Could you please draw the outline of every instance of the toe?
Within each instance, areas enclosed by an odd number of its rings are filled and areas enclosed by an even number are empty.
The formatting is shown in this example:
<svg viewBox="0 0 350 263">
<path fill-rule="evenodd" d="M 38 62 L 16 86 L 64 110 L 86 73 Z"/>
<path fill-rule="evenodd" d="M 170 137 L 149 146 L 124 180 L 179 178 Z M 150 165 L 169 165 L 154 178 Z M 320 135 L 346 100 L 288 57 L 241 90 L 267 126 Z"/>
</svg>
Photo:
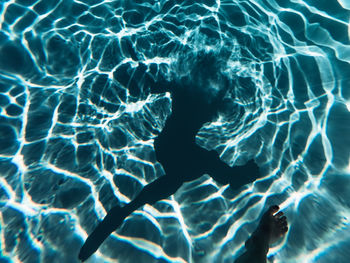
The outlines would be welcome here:
<svg viewBox="0 0 350 263">
<path fill-rule="evenodd" d="M 273 217 L 278 218 L 279 218 L 283 216 L 284 213 L 281 211 L 279 212 Z"/>
<path fill-rule="evenodd" d="M 279 220 L 278 222 L 278 226 L 281 228 L 287 227 L 288 223 L 287 225 L 287 221 L 283 220 Z"/>
<path fill-rule="evenodd" d="M 273 215 L 275 213 L 279 210 L 279 206 L 277 205 L 272 205 L 274 206 L 270 206 L 267 212 L 269 215 Z"/>
<path fill-rule="evenodd" d="M 280 221 L 286 222 L 287 220 L 286 216 L 283 216 L 278 219 Z"/>
</svg>

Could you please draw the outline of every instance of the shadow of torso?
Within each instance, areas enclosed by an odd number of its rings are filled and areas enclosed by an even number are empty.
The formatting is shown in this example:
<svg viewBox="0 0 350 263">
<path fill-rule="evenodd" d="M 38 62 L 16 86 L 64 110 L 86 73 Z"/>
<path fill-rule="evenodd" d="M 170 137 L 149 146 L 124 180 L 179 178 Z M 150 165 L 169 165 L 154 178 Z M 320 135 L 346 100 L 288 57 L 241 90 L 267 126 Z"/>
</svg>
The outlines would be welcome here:
<svg viewBox="0 0 350 263">
<path fill-rule="evenodd" d="M 190 88 L 179 88 L 172 91 L 172 114 L 167 120 L 164 128 L 155 140 L 154 144 L 156 153 L 157 159 L 162 165 L 167 176 L 181 178 L 181 182 L 190 181 L 204 174 L 203 163 L 209 153 L 195 143 L 195 137 L 199 130 L 206 122 L 211 121 L 217 111 L 216 105 L 208 103 L 208 99 L 202 94 L 191 91 Z"/>
</svg>

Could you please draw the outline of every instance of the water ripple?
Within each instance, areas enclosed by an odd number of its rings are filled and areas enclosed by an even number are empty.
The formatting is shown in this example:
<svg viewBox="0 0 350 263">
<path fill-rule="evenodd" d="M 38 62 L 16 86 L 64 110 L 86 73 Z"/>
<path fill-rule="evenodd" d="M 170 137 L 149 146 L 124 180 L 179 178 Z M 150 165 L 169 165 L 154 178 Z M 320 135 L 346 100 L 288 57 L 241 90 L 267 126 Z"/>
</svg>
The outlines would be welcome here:
<svg viewBox="0 0 350 263">
<path fill-rule="evenodd" d="M 350 53 L 350 6 L 348 1 L 281 0 L 229 1 L 113 1 L 4 0 L 0 4 L 0 148 L 1 260 L 8 262 L 74 262 L 83 241 L 112 206 L 129 202 L 147 184 L 165 173 L 156 159 L 152 142 L 164 126 L 166 118 L 171 114 L 171 98 L 169 93 L 161 92 L 165 84 L 191 75 L 191 81 L 210 87 L 208 96 L 223 87 L 223 79 L 229 79 L 230 87 L 217 118 L 203 127 L 197 136 L 197 143 L 207 149 L 216 149 L 222 160 L 232 165 L 242 164 L 254 157 L 265 175 L 263 179 L 234 192 L 226 185 L 219 185 L 207 175 L 183 185 L 173 196 L 137 210 L 104 244 L 91 262 L 232 262 L 243 250 L 244 241 L 254 229 L 263 210 L 270 204 L 279 203 L 290 221 L 290 230 L 286 238 L 270 250 L 269 257 L 276 262 L 347 262 L 349 253 L 350 163 L 350 95 L 349 91 Z M 215 61 L 194 64 L 197 58 L 211 52 L 215 54 Z"/>
</svg>

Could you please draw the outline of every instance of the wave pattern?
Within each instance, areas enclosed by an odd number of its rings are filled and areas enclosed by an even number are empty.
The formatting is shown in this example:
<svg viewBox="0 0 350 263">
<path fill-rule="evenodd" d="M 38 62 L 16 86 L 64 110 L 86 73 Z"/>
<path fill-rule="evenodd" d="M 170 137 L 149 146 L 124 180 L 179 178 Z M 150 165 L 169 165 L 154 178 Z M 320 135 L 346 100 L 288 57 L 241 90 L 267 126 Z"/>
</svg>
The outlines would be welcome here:
<svg viewBox="0 0 350 263">
<path fill-rule="evenodd" d="M 193 81 L 203 82 L 203 87 L 222 88 L 222 83 L 205 69 L 216 70 L 215 74 L 230 79 L 231 87 L 217 119 L 203 127 L 197 137 L 197 144 L 208 149 L 215 149 L 223 160 L 231 165 L 241 164 L 254 157 L 264 173 L 264 178 L 235 192 L 215 182 L 207 175 L 184 185 L 173 196 L 138 210 L 109 238 L 90 262 L 232 262 L 243 250 L 244 241 L 254 229 L 263 210 L 272 203 L 280 203 L 290 223 L 290 230 L 285 239 L 270 250 L 269 259 L 274 262 L 346 262 L 350 253 L 350 162 L 350 25 L 350 6 L 348 1 L 283 0 L 227 1 L 173 1 L 27 0 L 5 0 L 0 3 L 0 105 L 0 149 L 1 259 L 5 262 L 75 262 L 83 241 L 112 206 L 129 202 L 146 184 L 163 175 L 164 171 L 155 158 L 153 140 L 162 129 L 171 111 L 170 93 L 151 94 L 150 87 L 181 78 L 191 72 Z M 214 64 L 193 65 L 194 58 L 210 52 L 217 54 Z"/>
</svg>

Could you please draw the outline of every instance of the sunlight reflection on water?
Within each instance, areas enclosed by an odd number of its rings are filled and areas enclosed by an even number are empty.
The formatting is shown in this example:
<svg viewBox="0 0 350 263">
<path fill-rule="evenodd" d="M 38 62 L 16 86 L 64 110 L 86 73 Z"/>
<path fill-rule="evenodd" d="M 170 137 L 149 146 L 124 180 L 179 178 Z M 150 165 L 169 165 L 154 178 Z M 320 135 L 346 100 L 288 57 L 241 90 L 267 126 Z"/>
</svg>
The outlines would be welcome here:
<svg viewBox="0 0 350 263">
<path fill-rule="evenodd" d="M 217 119 L 203 126 L 196 139 L 200 146 L 217 151 L 223 161 L 231 165 L 239 165 L 254 157 L 261 168 L 264 178 L 235 191 L 214 181 L 207 175 L 184 185 L 173 196 L 137 210 L 104 244 L 91 262 L 222 262 L 233 261 L 243 250 L 244 242 L 254 229 L 261 214 L 270 204 L 279 203 L 290 223 L 290 230 L 286 238 L 272 248 L 269 255 L 276 262 L 347 262 L 350 253 L 349 210 L 350 139 L 346 136 L 350 131 L 350 95 L 349 91 L 350 53 L 349 2 L 344 0 L 332 1 L 179 1 L 29 1 L 16 0 L 0 2 L 0 165 L 1 243 L 2 259 L 11 262 L 72 262 L 72 255 L 77 255 L 84 239 L 112 206 L 129 202 L 147 184 L 165 173 L 155 158 L 153 140 L 162 129 L 166 119 L 171 113 L 171 97 L 169 93 L 150 94 L 150 87 L 188 75 L 192 71 L 203 77 L 203 87 L 210 82 L 219 90 L 222 84 L 204 73 L 206 68 L 217 68 L 217 75 L 229 77 L 232 85 Z M 217 64 L 193 69 L 193 63 L 198 55 L 209 52 L 216 53 Z M 201 81 L 195 75 L 192 81 Z"/>
</svg>

